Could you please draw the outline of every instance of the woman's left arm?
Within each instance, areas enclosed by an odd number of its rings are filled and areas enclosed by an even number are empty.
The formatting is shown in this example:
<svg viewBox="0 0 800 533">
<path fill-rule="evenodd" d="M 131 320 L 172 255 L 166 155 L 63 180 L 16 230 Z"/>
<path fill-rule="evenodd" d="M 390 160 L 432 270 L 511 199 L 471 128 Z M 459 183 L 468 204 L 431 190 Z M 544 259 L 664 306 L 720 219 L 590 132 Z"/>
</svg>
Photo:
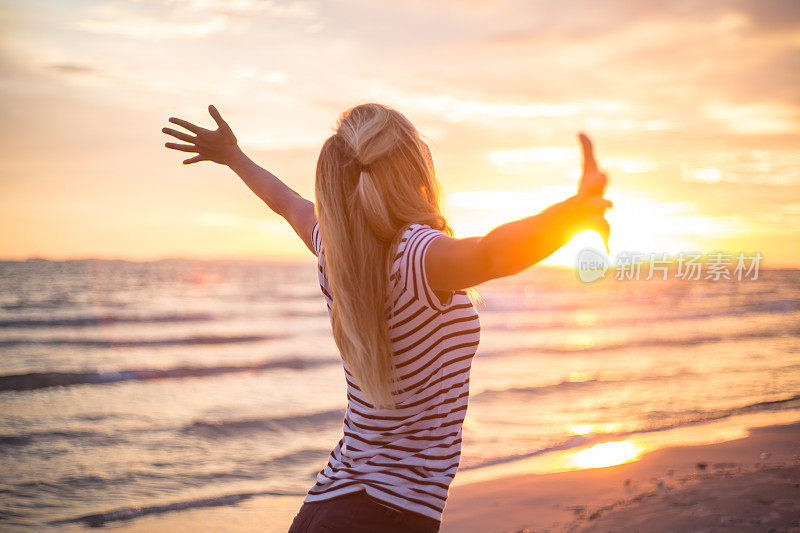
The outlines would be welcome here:
<svg viewBox="0 0 800 533">
<path fill-rule="evenodd" d="M 209 130 L 195 125 L 187 121 L 173 117 L 168 120 L 184 128 L 194 135 L 190 135 L 170 128 L 163 128 L 162 132 L 190 144 L 166 143 L 167 148 L 185 152 L 196 153 L 194 157 L 184 160 L 183 164 L 190 164 L 202 161 L 210 161 L 227 166 L 233 170 L 251 190 L 276 213 L 285 218 L 310 251 L 314 251 L 311 234 L 313 228 L 317 221 L 313 203 L 305 199 L 270 172 L 253 162 L 240 148 L 233 132 L 214 106 L 209 106 L 209 112 L 219 128 L 215 130 Z"/>
</svg>

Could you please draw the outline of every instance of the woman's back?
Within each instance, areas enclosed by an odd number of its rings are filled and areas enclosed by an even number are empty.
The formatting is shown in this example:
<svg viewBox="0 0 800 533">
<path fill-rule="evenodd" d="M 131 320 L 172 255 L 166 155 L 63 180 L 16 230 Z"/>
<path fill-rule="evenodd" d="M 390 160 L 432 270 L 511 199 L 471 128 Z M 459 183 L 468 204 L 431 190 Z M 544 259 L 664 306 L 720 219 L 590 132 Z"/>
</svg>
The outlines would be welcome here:
<svg viewBox="0 0 800 533">
<path fill-rule="evenodd" d="M 305 199 L 243 154 L 231 129 L 212 105 L 208 108 L 219 129 L 211 131 L 177 118 L 169 119 L 194 135 L 166 128 L 162 131 L 189 144 L 166 143 L 167 148 L 198 154 L 183 162 L 213 161 L 230 166 L 254 192 L 287 221 L 318 258 L 320 284 L 332 317 L 333 334 L 342 356 L 348 387 L 348 407 L 344 422 L 344 434 L 294 520 L 291 532 L 301 532 L 317 526 L 350 531 L 437 531 L 449 487 L 460 462 L 461 427 L 467 410 L 469 371 L 479 341 L 480 323 L 465 290 L 492 279 L 513 275 L 551 255 L 581 229 L 597 229 L 608 243 L 610 227 L 604 213 L 613 205 L 603 197 L 608 179 L 598 168 L 589 138 L 580 133 L 584 166 L 576 194 L 532 216 L 505 223 L 480 237 L 455 238 L 441 210 L 441 198 L 430 151 L 413 124 L 399 112 L 381 104 L 365 103 L 345 111 L 337 121 L 336 132 L 322 144 L 315 176 L 315 204 Z M 397 221 L 423 220 L 435 225 L 413 224 L 402 234 L 388 279 L 383 269 L 384 242 L 398 237 Z M 400 390 L 392 395 L 390 373 L 397 369 Z M 325 258 L 318 223 L 331 246 Z M 348 366 L 348 361 L 362 381 L 362 391 Z M 387 510 L 380 501 L 410 512 Z M 446 304 L 437 299 L 437 293 L 447 295 Z M 391 284 L 391 302 L 384 297 Z M 349 494 L 348 500 L 328 501 Z M 337 291 L 330 290 L 328 273 Z M 339 300 L 333 306 L 333 291 Z"/>
<path fill-rule="evenodd" d="M 458 467 L 461 447 L 461 430 L 467 408 L 470 366 L 479 342 L 480 324 L 473 304 L 464 290 L 453 291 L 448 301 L 442 303 L 428 284 L 423 266 L 426 251 L 431 242 L 443 233 L 423 224 L 413 224 L 405 230 L 398 244 L 389 281 L 392 295 L 388 325 L 400 391 L 395 397 L 397 409 L 375 409 L 359 387 L 343 361 L 347 383 L 348 406 L 344 421 L 344 436 L 331 453 L 328 464 L 317 476 L 317 482 L 305 499 L 310 502 L 324 500 L 363 490 L 375 499 L 440 520 L 449 487 Z M 318 260 L 320 285 L 330 313 L 333 302 L 325 270 L 324 250 L 317 225 L 311 233 Z"/>
</svg>

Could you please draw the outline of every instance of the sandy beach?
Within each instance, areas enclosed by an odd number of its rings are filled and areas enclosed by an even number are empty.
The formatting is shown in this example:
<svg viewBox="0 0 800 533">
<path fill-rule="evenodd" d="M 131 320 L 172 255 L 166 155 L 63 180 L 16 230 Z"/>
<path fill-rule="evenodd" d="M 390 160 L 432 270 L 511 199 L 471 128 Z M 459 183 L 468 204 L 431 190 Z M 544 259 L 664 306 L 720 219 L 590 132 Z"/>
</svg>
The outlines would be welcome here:
<svg viewBox="0 0 800 533">
<path fill-rule="evenodd" d="M 441 529 L 443 533 L 465 532 L 616 531 L 665 532 L 707 531 L 800 531 L 800 421 L 795 423 L 752 428 L 746 437 L 713 444 L 690 446 L 673 446 L 646 453 L 638 460 L 614 466 L 548 474 L 525 474 L 472 483 L 456 484 L 452 487 Z M 271 500 L 256 497 L 231 507 L 192 510 L 142 518 L 132 523 L 107 524 L 115 529 L 126 532 L 193 531 L 285 532 L 302 500 L 299 496 Z"/>
<path fill-rule="evenodd" d="M 800 531 L 800 423 L 752 429 L 748 437 L 710 445 L 669 447 L 646 454 L 638 461 L 610 467 L 542 475 L 524 475 L 453 487 L 445 512 L 441 532 L 474 531 L 512 532 L 525 531 L 649 531 L 653 532 L 714 531 Z"/>
</svg>

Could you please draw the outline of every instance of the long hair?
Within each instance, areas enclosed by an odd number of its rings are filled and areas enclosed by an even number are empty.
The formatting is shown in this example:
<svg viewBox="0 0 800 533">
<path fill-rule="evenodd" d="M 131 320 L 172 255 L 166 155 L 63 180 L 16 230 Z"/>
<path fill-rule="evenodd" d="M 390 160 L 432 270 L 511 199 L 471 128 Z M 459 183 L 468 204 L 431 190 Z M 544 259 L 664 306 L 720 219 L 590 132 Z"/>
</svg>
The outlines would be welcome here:
<svg viewBox="0 0 800 533">
<path fill-rule="evenodd" d="M 349 371 L 356 379 L 359 387 L 377 408 L 395 408 L 392 392 L 397 382 L 387 322 L 390 302 L 389 276 L 397 244 L 405 228 L 412 223 L 427 224 L 451 236 L 453 232 L 442 213 L 440 186 L 436 180 L 430 151 L 411 122 L 398 111 L 377 103 L 368 103 L 346 110 L 338 120 L 335 133 L 324 142 L 317 162 L 315 191 L 320 234 L 325 245 L 324 258 L 333 301 L 331 312 L 333 336 Z"/>
</svg>

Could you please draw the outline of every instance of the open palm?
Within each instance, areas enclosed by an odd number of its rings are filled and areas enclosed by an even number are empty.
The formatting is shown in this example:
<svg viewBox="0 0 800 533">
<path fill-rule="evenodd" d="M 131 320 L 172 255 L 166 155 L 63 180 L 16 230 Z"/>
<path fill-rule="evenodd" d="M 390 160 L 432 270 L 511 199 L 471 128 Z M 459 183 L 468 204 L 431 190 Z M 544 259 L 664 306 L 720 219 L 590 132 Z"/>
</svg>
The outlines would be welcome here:
<svg viewBox="0 0 800 533">
<path fill-rule="evenodd" d="M 217 125 L 217 130 L 210 130 L 193 124 L 187 121 L 173 117 L 168 121 L 184 128 L 194 135 L 189 134 L 169 128 L 163 128 L 162 132 L 189 144 L 169 142 L 164 145 L 168 148 L 188 153 L 196 153 L 197 155 L 183 161 L 184 164 L 190 164 L 202 161 L 210 161 L 220 164 L 227 165 L 239 151 L 237 140 L 229 125 L 225 122 L 216 108 L 212 105 L 207 109 Z"/>
</svg>

